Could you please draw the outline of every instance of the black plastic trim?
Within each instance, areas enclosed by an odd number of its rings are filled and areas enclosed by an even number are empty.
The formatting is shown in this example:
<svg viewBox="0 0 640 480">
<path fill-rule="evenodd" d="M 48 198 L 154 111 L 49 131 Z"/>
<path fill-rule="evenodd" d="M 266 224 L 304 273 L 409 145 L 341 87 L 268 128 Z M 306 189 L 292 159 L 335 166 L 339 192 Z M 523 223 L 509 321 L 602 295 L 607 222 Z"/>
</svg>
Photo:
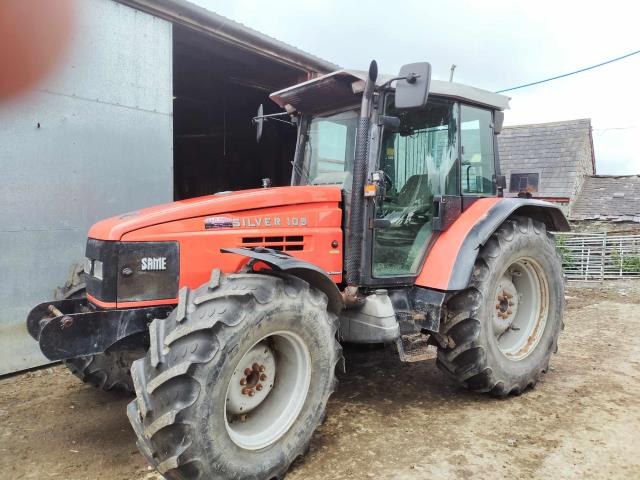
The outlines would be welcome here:
<svg viewBox="0 0 640 480">
<path fill-rule="evenodd" d="M 167 242 L 119 242 L 117 270 L 118 274 L 117 285 L 117 301 L 121 302 L 172 299 L 177 297 L 178 291 L 180 270 L 179 257 L 179 243 L 174 241 Z M 148 258 L 165 259 L 164 269 L 143 269 L 142 260 Z M 121 273 L 127 268 L 131 269 L 132 273 L 126 276 Z"/>
<path fill-rule="evenodd" d="M 179 259 L 179 243 L 174 241 L 160 242 L 125 242 L 100 240 L 89 238 L 86 247 L 86 258 L 102 261 L 103 279 L 97 278 L 91 274 L 85 274 L 87 293 L 98 300 L 105 302 L 119 302 L 172 299 L 177 297 L 180 270 Z M 141 260 L 146 257 L 166 259 L 165 269 L 156 269 L 142 270 Z M 124 268 L 129 268 L 132 272 L 127 276 L 122 274 Z"/>
<path fill-rule="evenodd" d="M 100 240 L 89 238 L 87 241 L 85 253 L 86 257 L 92 260 L 98 260 L 102 262 L 103 266 L 103 278 L 99 279 L 87 273 L 85 274 L 85 278 L 87 293 L 98 300 L 105 302 L 116 302 L 117 298 L 117 286 L 118 248 L 120 242 Z"/>
<path fill-rule="evenodd" d="M 344 302 L 340 291 L 335 283 L 325 271 L 317 266 L 307 262 L 300 260 L 285 253 L 267 248 L 258 247 L 254 248 L 237 248 L 221 249 L 221 253 L 232 253 L 258 260 L 268 265 L 275 270 L 282 271 L 298 277 L 306 281 L 326 294 L 328 298 L 328 307 L 331 312 L 338 314 L 344 307 Z"/>
</svg>

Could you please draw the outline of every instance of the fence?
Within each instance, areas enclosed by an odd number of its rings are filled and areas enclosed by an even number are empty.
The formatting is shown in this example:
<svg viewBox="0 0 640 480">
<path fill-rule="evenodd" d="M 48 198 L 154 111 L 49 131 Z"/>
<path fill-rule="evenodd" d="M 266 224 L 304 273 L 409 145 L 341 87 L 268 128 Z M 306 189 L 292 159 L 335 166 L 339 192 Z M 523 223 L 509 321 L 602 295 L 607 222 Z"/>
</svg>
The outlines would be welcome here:
<svg viewBox="0 0 640 480">
<path fill-rule="evenodd" d="M 607 279 L 632 278 L 640 278 L 640 235 L 614 235 L 605 233 L 556 233 L 556 243 L 563 260 L 563 267 L 568 280 L 600 281 Z"/>
</svg>

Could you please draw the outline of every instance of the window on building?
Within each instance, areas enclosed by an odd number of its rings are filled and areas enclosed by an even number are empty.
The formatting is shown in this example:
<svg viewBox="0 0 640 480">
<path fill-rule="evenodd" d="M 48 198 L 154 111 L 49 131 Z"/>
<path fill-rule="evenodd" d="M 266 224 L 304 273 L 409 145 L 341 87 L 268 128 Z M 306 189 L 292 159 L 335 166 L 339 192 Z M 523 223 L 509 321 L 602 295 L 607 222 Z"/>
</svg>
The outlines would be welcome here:
<svg viewBox="0 0 640 480">
<path fill-rule="evenodd" d="M 512 173 L 510 177 L 509 191 L 514 193 L 525 192 L 533 193 L 534 192 L 538 192 L 539 178 L 539 173 Z"/>
</svg>

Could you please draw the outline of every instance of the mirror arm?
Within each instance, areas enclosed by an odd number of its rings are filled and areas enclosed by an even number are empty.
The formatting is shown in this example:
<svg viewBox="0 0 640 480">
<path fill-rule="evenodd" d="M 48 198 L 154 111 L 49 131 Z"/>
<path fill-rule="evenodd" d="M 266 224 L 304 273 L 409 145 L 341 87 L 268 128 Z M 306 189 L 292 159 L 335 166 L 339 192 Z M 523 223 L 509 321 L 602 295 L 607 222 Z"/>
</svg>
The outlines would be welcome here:
<svg viewBox="0 0 640 480">
<path fill-rule="evenodd" d="M 284 120 L 277 118 L 266 118 L 263 120 L 267 121 L 268 120 L 272 120 L 280 122 L 291 126 L 295 126 L 296 125 L 292 122 Z"/>
<path fill-rule="evenodd" d="M 401 76 L 392 78 L 377 88 L 381 90 L 389 86 L 392 82 L 400 80 L 405 80 L 409 83 L 412 84 L 416 82 L 416 80 L 421 76 L 417 74 L 412 74 L 408 76 Z"/>
<path fill-rule="evenodd" d="M 286 116 L 288 115 L 292 115 L 288 112 L 280 112 L 278 113 L 262 115 L 259 115 L 252 118 L 252 122 L 255 123 L 259 120 L 262 119 L 266 120 L 271 119 L 278 120 L 277 116 L 278 117 Z M 291 123 L 292 122 L 287 122 L 283 120 L 279 120 L 279 121 L 283 121 L 287 123 Z"/>
</svg>

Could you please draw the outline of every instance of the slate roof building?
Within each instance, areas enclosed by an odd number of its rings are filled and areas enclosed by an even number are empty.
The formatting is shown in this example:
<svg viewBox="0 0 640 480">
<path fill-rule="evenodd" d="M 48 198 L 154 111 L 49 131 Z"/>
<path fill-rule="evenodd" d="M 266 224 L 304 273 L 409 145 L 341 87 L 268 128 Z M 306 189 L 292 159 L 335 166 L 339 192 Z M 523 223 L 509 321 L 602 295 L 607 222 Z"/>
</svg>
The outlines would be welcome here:
<svg viewBox="0 0 640 480">
<path fill-rule="evenodd" d="M 586 178 L 571 211 L 570 220 L 583 224 L 590 223 L 601 227 L 604 222 L 617 224 L 621 228 L 627 227 L 631 224 L 635 226 L 640 226 L 640 175 L 617 176 L 609 175 L 595 175 Z"/>
<path fill-rule="evenodd" d="M 566 212 L 570 211 L 585 178 L 596 173 L 591 124 L 590 118 L 537 124 L 520 125 L 504 127 L 498 138 L 501 172 L 507 178 L 507 187 L 504 196 L 517 196 L 520 191 L 530 192 L 534 198 L 539 198 L 558 203 L 566 207 Z"/>
</svg>

